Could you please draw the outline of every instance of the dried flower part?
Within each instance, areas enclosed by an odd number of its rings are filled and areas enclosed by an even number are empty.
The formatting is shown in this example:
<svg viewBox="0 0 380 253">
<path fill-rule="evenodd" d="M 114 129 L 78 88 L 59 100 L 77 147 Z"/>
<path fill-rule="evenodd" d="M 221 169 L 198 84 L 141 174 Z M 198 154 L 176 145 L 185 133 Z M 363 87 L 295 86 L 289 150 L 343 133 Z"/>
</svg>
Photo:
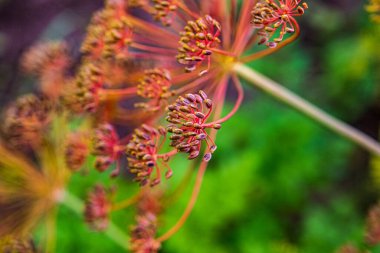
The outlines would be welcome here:
<svg viewBox="0 0 380 253">
<path fill-rule="evenodd" d="M 146 185 L 150 180 L 150 185 L 153 186 L 160 183 L 160 171 L 157 165 L 157 153 L 160 145 L 160 141 L 161 137 L 166 135 L 165 130 L 162 128 L 156 129 L 145 124 L 144 124 L 139 128 L 137 128 L 134 132 L 130 141 L 127 145 L 126 150 L 128 157 L 128 163 L 131 173 L 135 174 L 135 179 L 133 179 L 141 184 L 139 185 Z M 151 180 L 150 179 L 152 173 L 156 167 L 157 174 L 155 179 Z"/>
<path fill-rule="evenodd" d="M 303 15 L 308 6 L 305 2 L 300 5 L 301 0 L 292 0 L 288 1 L 278 0 L 262 0 L 256 4 L 251 13 L 252 15 L 252 19 L 251 23 L 257 28 L 261 30 L 257 33 L 262 37 L 258 44 L 264 44 L 269 47 L 273 48 L 284 39 L 284 36 L 289 33 L 294 33 L 297 25 L 297 23 L 294 17 Z M 279 35 L 271 41 L 272 36 L 277 32 L 275 31 L 279 31 Z"/>
<path fill-rule="evenodd" d="M 95 168 L 101 172 L 105 171 L 108 167 L 118 159 L 121 153 L 121 150 L 118 144 L 119 138 L 113 126 L 109 124 L 103 124 L 96 128 L 93 138 L 93 147 L 92 154 L 96 156 Z M 112 172 L 114 173 L 118 173 L 118 170 Z M 112 174 L 112 176 L 117 176 L 114 174 Z"/>
<path fill-rule="evenodd" d="M 111 210 L 112 204 L 109 195 L 104 187 L 100 185 L 96 185 L 92 191 L 88 195 L 88 199 L 86 200 L 84 214 L 85 221 L 89 224 L 91 228 L 97 231 L 102 231 L 106 229 L 108 225 L 109 221 L 109 215 Z"/>
<path fill-rule="evenodd" d="M 74 172 L 79 170 L 83 165 L 84 164 L 89 153 L 88 142 L 86 139 L 86 136 L 82 133 L 72 133 L 68 138 L 68 140 L 65 149 L 65 161 L 67 166 L 70 170 Z"/>
<path fill-rule="evenodd" d="M 15 100 L 17 101 L 6 110 L 4 118 L 3 132 L 8 141 L 11 146 L 19 148 L 31 148 L 39 146 L 41 144 L 43 133 L 50 121 L 49 115 L 53 108 L 50 100 L 46 96 L 25 95 Z"/>
<path fill-rule="evenodd" d="M 175 0 L 152 0 L 152 1 L 154 5 L 154 12 L 152 13 L 155 19 L 155 20 L 160 21 L 165 26 L 170 26 L 172 23 L 172 18 L 170 17 L 170 13 L 176 11 L 177 9 L 177 4 Z"/>
<path fill-rule="evenodd" d="M 169 71 L 165 69 L 161 69 L 155 68 L 156 69 L 145 70 L 144 77 L 140 79 L 137 88 L 137 94 L 144 98 L 150 99 L 149 103 L 136 103 L 136 107 L 144 108 L 152 110 L 156 110 L 160 108 L 161 101 L 166 99 L 173 95 L 173 92 L 170 91 L 171 83 L 171 77 Z"/>
<path fill-rule="evenodd" d="M 366 232 L 365 239 L 368 244 L 373 245 L 380 243 L 380 204 L 375 205 L 377 206 L 372 207 L 368 214 L 366 226 Z"/>
<path fill-rule="evenodd" d="M 221 32 L 221 25 L 214 19 L 210 16 L 206 15 L 205 17 L 197 19 L 196 21 L 189 21 L 185 27 L 183 32 L 180 33 L 181 39 L 180 37 L 177 59 L 180 64 L 186 65 L 185 69 L 187 72 L 191 72 L 195 70 L 197 66 L 201 64 L 207 57 L 209 65 L 211 60 L 212 49 L 217 47 L 220 42 L 219 36 Z"/>
<path fill-rule="evenodd" d="M 355 246 L 351 245 L 344 245 L 346 246 L 342 246 L 339 250 L 338 249 L 336 253 L 360 253 L 360 252 Z"/>
<path fill-rule="evenodd" d="M 57 71 L 62 71 L 66 69 L 69 65 L 70 61 L 69 57 L 67 53 L 67 45 L 63 42 L 48 42 L 36 44 L 23 54 L 21 61 L 22 67 L 25 72 L 32 74 L 38 75 L 42 75 L 46 70 L 53 69 Z"/>
<path fill-rule="evenodd" d="M 14 238 L 10 236 L 7 236 L 3 238 L 0 238 L 0 252 L 7 253 L 36 253 L 37 251 L 34 244 L 32 240 L 28 239 L 20 239 Z"/>
<path fill-rule="evenodd" d="M 122 0 L 108 0 L 105 8 L 94 15 L 87 30 L 87 36 L 83 42 L 81 50 L 84 54 L 89 55 L 96 59 L 102 57 L 123 60 L 128 58 L 129 46 L 132 42 L 133 31 L 132 26 L 125 16 L 126 1 Z"/>
<path fill-rule="evenodd" d="M 169 137 L 171 141 L 170 146 L 175 147 L 180 152 L 184 152 L 189 154 L 188 159 L 194 159 L 198 157 L 201 151 L 201 145 L 203 141 L 207 143 L 207 152 L 204 156 L 204 160 L 208 162 L 211 158 L 211 154 L 217 149 L 214 143 L 205 130 L 208 128 L 220 129 L 221 125 L 219 124 L 206 124 L 209 117 L 212 111 L 212 102 L 203 91 L 199 91 L 198 94 L 188 94 L 183 97 L 181 95 L 176 101 L 176 102 L 168 107 L 169 112 L 166 120 L 173 124 L 167 127 L 167 131 L 173 134 Z"/>
<path fill-rule="evenodd" d="M 64 95 L 64 102 L 69 109 L 75 113 L 94 112 L 97 108 L 99 104 L 100 96 L 99 92 L 103 85 L 104 77 L 102 72 L 98 66 L 94 63 L 87 62 L 82 65 L 77 74 L 74 80 L 66 87 L 66 91 Z"/>
<path fill-rule="evenodd" d="M 374 22 L 380 23 L 380 0 L 370 0 L 368 4 L 367 6 L 366 4 L 366 10 L 371 14 L 371 18 L 372 18 Z"/>
</svg>

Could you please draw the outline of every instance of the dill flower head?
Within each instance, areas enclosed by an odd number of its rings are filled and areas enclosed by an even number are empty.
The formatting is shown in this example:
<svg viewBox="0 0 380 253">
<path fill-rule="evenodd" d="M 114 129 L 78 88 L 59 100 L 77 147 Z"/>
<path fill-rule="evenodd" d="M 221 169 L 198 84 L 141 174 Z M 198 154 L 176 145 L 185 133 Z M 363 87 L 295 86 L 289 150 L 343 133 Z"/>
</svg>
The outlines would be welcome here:
<svg viewBox="0 0 380 253">
<path fill-rule="evenodd" d="M 140 185 L 146 185 L 148 182 L 152 186 L 159 184 L 161 180 L 160 171 L 157 163 L 158 155 L 158 151 L 160 148 L 160 142 L 162 137 L 166 135 L 166 131 L 162 128 L 156 129 L 145 124 L 144 124 L 139 128 L 135 129 L 131 139 L 126 147 L 126 151 L 128 158 L 128 165 L 131 173 L 135 174 L 134 180 L 140 183 Z M 150 178 L 155 169 L 156 171 L 156 178 L 151 180 Z M 171 169 L 165 174 L 168 178 L 171 174 Z"/>
<path fill-rule="evenodd" d="M 185 97 L 180 96 L 176 101 L 176 102 L 168 107 L 169 112 L 166 120 L 173 124 L 168 126 L 167 131 L 173 134 L 169 137 L 171 141 L 170 145 L 175 148 L 180 152 L 189 153 L 188 159 L 194 159 L 200 155 L 202 141 L 206 143 L 208 152 L 204 155 L 204 161 L 209 161 L 211 158 L 211 154 L 216 150 L 216 146 L 206 132 L 206 128 L 221 129 L 221 124 L 206 123 L 212 111 L 213 103 L 207 96 L 205 92 L 199 90 L 198 94 L 186 94 Z"/>
<path fill-rule="evenodd" d="M 36 44 L 23 54 L 21 61 L 21 66 L 23 70 L 27 73 L 41 76 L 47 71 L 54 71 L 56 74 L 63 71 L 68 67 L 70 63 L 70 59 L 67 52 L 67 46 L 64 42 L 56 41 L 49 42 L 45 42 Z"/>
<path fill-rule="evenodd" d="M 42 143 L 43 134 L 51 119 L 50 114 L 53 108 L 50 100 L 44 96 L 38 96 L 30 94 L 31 95 L 25 95 L 19 98 L 12 104 L 7 109 L 4 116 L 4 124 L 2 128 L 4 134 L 10 145 L 17 148 L 36 148 Z"/>
<path fill-rule="evenodd" d="M 211 60 L 212 49 L 221 43 L 219 36 L 221 32 L 221 26 L 218 21 L 217 21 L 207 14 L 205 17 L 200 18 L 195 21 L 188 21 L 186 27 L 185 25 L 184 31 L 180 33 L 181 38 L 180 38 L 177 59 L 180 64 L 186 65 L 185 70 L 191 72 L 206 59 L 208 60 L 208 66 Z M 203 74 L 207 72 L 203 71 L 200 73 Z"/>
<path fill-rule="evenodd" d="M 131 228 L 130 251 L 136 253 L 147 253 L 145 252 L 153 253 L 158 252 L 161 246 L 160 242 L 155 238 L 158 224 L 157 219 L 157 215 L 162 211 L 162 207 L 160 203 L 161 193 L 156 191 L 154 192 L 147 190 L 145 190 L 138 204 L 138 208 L 137 212 L 136 223 L 138 223 Z"/>
<path fill-rule="evenodd" d="M 95 167 L 98 171 L 102 172 L 106 170 L 111 164 L 118 160 L 122 152 L 122 148 L 118 145 L 119 141 L 119 138 L 115 129 L 111 124 L 105 123 L 96 128 L 94 132 L 93 139 L 93 143 L 92 154 L 96 156 Z M 118 166 L 111 174 L 111 176 L 117 176 L 119 172 Z"/>
<path fill-rule="evenodd" d="M 156 69 L 150 69 L 145 71 L 144 75 L 139 81 L 137 88 L 137 94 L 142 97 L 151 100 L 147 103 L 140 103 L 134 105 L 137 107 L 146 108 L 150 110 L 156 110 L 160 109 L 162 102 L 174 94 L 170 91 L 171 83 L 171 78 L 170 74 L 168 70 L 164 69 L 154 68 Z"/>
<path fill-rule="evenodd" d="M 270 47 L 276 47 L 278 43 L 282 41 L 287 33 L 294 33 L 296 29 L 297 23 L 294 18 L 295 16 L 299 16 L 304 14 L 305 9 L 309 6 L 305 3 L 300 4 L 300 0 L 283 1 L 273 0 L 262 0 L 256 4 L 252 11 L 252 24 L 256 27 L 260 29 L 259 34 L 261 38 L 258 44 L 264 44 Z M 279 29 L 279 36 L 272 41 L 270 40 Z"/>
<path fill-rule="evenodd" d="M 104 187 L 100 185 L 96 185 L 92 191 L 88 195 L 88 199 L 86 200 L 84 214 L 85 221 L 89 224 L 92 229 L 99 231 L 105 230 L 107 228 L 109 221 L 109 214 L 111 210 L 112 205 L 109 194 Z"/>
<path fill-rule="evenodd" d="M 65 149 L 65 159 L 67 167 L 72 171 L 78 171 L 83 165 L 84 164 L 89 153 L 89 144 L 87 140 L 87 136 L 83 133 L 73 133 L 68 136 L 68 138 Z"/>
</svg>

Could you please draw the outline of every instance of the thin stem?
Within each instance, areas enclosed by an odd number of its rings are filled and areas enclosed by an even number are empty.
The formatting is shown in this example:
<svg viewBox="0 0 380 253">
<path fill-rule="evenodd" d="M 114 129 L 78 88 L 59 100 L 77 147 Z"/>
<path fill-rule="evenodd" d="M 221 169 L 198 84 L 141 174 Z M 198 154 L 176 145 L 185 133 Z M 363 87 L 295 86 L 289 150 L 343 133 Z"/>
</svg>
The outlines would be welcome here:
<svg viewBox="0 0 380 253">
<path fill-rule="evenodd" d="M 138 193 L 131 197 L 121 201 L 121 202 L 113 204 L 112 207 L 112 211 L 116 211 L 124 209 L 139 201 L 141 195 L 139 191 Z"/>
<path fill-rule="evenodd" d="M 157 241 L 162 242 L 168 239 L 180 229 L 187 219 L 193 208 L 197 199 L 202 183 L 203 179 L 203 176 L 206 170 L 208 163 L 203 161 L 202 162 L 198 171 L 195 184 L 193 190 L 192 195 L 184 212 L 181 217 L 174 226 L 170 229 L 164 234 L 157 239 Z"/>
<path fill-rule="evenodd" d="M 46 218 L 46 243 L 45 252 L 48 253 L 55 252 L 56 244 L 56 218 L 57 210 L 54 206 Z"/>
<path fill-rule="evenodd" d="M 288 90 L 279 84 L 246 66 L 241 63 L 236 63 L 233 68 L 236 73 L 253 84 L 276 98 L 303 113 L 333 131 L 359 145 L 375 155 L 380 155 L 380 144 L 370 137 L 345 123 L 331 116 L 302 98 Z"/>
<path fill-rule="evenodd" d="M 110 221 L 107 230 L 103 233 L 121 247 L 126 250 L 128 250 L 128 245 L 129 237 L 122 232 L 115 224 Z M 84 207 L 84 205 L 82 201 L 72 194 L 70 192 L 66 191 L 63 199 L 61 203 L 74 212 L 79 215 L 82 215 Z"/>
</svg>

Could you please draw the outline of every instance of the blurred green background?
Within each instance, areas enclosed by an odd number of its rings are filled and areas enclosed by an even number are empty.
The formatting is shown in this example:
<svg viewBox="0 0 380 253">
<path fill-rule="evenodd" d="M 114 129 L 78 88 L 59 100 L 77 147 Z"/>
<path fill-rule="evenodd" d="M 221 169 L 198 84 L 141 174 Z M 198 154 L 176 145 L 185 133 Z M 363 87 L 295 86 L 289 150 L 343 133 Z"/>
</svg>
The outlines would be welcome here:
<svg viewBox="0 0 380 253">
<path fill-rule="evenodd" d="M 218 149 L 209 165 L 197 204 L 183 228 L 168 241 L 163 244 L 162 252 L 173 253 L 225 253 L 229 252 L 308 253 L 334 252 L 342 245 L 350 242 L 363 248 L 365 219 L 368 209 L 377 202 L 380 184 L 376 181 L 380 166 L 371 166 L 371 157 L 363 150 L 251 86 L 245 85 L 246 96 L 244 104 L 237 114 L 225 124 L 218 134 L 217 141 Z M 309 9 L 301 21 L 302 36 L 297 42 L 266 58 L 251 64 L 254 68 L 287 87 L 337 117 L 346 121 L 374 137 L 378 135 L 379 117 L 380 51 L 378 47 L 380 39 L 380 25 L 372 24 L 363 8 L 364 1 L 313 1 L 309 3 Z M 31 88 L 30 81 L 21 76 L 10 63 L 18 64 L 17 56 L 34 41 L 47 38 L 60 39 L 66 37 L 74 45 L 78 45 L 82 34 L 93 10 L 101 6 L 101 1 L 83 1 L 82 5 L 73 1 L 50 1 L 58 5 L 65 3 L 45 23 L 14 52 L 7 48 L 7 42 L 14 36 L 12 32 L 0 32 L 1 52 L 0 72 L 4 74 L 1 83 L 3 103 L 7 102 L 6 94 L 17 94 Z M 122 252 L 121 248 L 101 234 L 90 231 L 81 219 L 64 207 L 59 208 L 57 252 Z M 180 216 L 190 196 L 191 187 L 187 187 L 179 200 L 166 209 L 160 223 L 160 233 L 166 231 Z M 94 180 L 112 185 L 107 175 L 102 175 L 92 170 L 89 176 L 75 175 L 69 189 L 83 198 Z M 171 164 L 175 172 L 169 183 L 170 188 L 177 186 L 185 175 L 188 162 L 182 157 Z M 113 214 L 114 221 L 123 229 L 134 223 L 134 209 Z M 17 21 L 7 8 L 17 8 L 16 1 L 4 1 L 0 1 L 0 14 L 8 10 L 8 19 L 1 17 L 0 26 Z M 134 185 L 127 185 L 118 190 L 130 197 L 138 188 Z M 38 241 L 44 236 L 42 226 L 36 236 Z M 30 1 L 38 5 L 49 1 Z M 380 248 L 372 251 L 380 253 Z M 226 112 L 233 106 L 225 108 Z"/>
</svg>

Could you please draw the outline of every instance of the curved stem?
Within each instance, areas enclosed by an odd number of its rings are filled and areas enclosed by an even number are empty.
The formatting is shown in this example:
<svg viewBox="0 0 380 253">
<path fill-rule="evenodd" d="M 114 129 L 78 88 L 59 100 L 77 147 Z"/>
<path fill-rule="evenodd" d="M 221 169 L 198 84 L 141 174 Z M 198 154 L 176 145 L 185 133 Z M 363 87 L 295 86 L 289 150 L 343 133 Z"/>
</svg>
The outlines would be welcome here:
<svg viewBox="0 0 380 253">
<path fill-rule="evenodd" d="M 187 219 L 193 208 L 197 199 L 202 183 L 203 179 L 203 176 L 206 170 L 208 163 L 204 161 L 202 161 L 198 171 L 195 183 L 191 197 L 191 198 L 184 212 L 181 217 L 174 226 L 170 229 L 164 234 L 157 239 L 157 241 L 162 242 L 168 239 L 180 229 Z"/>
<path fill-rule="evenodd" d="M 380 155 L 380 144 L 370 137 L 345 123 L 331 116 L 307 101 L 283 87 L 279 84 L 255 71 L 241 63 L 236 63 L 233 68 L 236 73 L 248 81 L 271 95 L 281 101 L 287 104 L 328 128 L 342 136 L 350 140 L 376 155 Z"/>
<path fill-rule="evenodd" d="M 107 230 L 103 232 L 106 235 L 117 244 L 121 247 L 126 250 L 128 250 L 128 245 L 129 237 L 122 232 L 114 223 L 110 222 L 109 223 Z M 61 203 L 74 212 L 79 215 L 82 215 L 84 207 L 84 205 L 82 201 L 68 191 L 65 191 L 64 197 Z"/>
<path fill-rule="evenodd" d="M 112 211 L 116 211 L 124 209 L 130 206 L 140 200 L 141 195 L 139 191 L 138 193 L 131 197 L 121 201 L 121 202 L 113 204 L 112 207 Z"/>
</svg>

